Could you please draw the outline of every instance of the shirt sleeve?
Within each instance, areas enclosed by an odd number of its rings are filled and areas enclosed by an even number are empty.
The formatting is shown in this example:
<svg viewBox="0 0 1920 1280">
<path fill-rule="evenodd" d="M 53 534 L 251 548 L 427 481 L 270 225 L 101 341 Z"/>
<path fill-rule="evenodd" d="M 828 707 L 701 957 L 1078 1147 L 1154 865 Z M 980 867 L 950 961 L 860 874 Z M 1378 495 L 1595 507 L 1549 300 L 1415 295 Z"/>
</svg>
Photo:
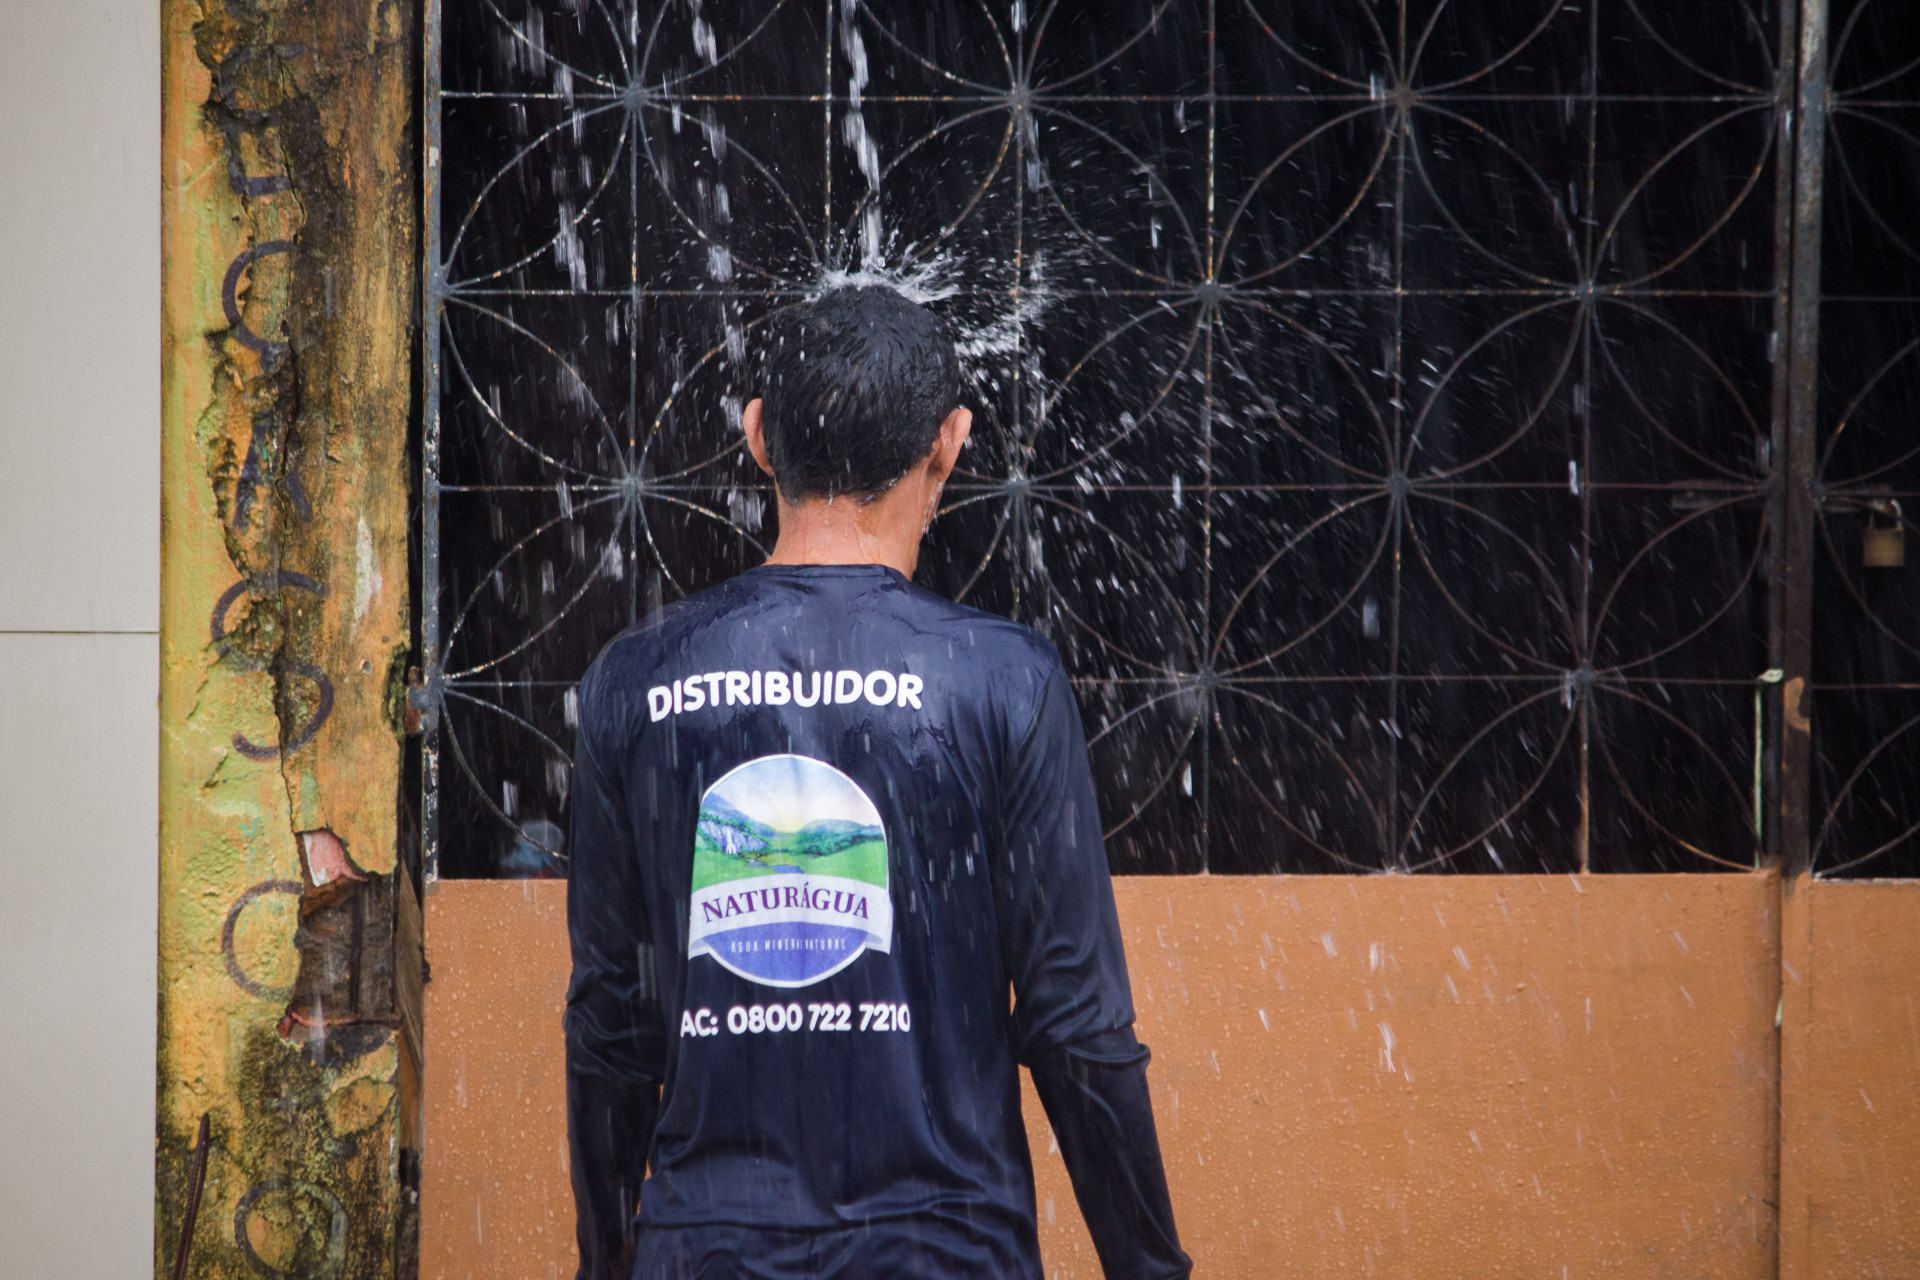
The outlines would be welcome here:
<svg viewBox="0 0 1920 1280">
<path fill-rule="evenodd" d="M 1149 1053 L 1129 1028 L 1053 1053 L 1032 1065 L 1032 1078 L 1059 1145 L 1086 1225 L 1108 1280 L 1179 1280 L 1191 1274 L 1192 1264 L 1179 1245 L 1159 1147 L 1146 1075 Z"/>
<path fill-rule="evenodd" d="M 1056 662 L 1048 676 L 1031 726 L 1015 750 L 1003 785 L 1005 863 L 997 866 L 996 898 L 1003 959 L 1014 988 L 1013 1030 L 1016 1056 L 1028 1066 L 1061 1148 L 1088 1229 L 1109 1280 L 1187 1276 L 1192 1266 L 1178 1243 L 1146 1082 L 1147 1050 L 1135 1037 L 1129 984 L 1081 717 L 1065 676 Z"/>
<path fill-rule="evenodd" d="M 642 874 L 618 780 L 605 773 L 589 739 L 588 699 L 583 685 L 583 713 L 573 761 L 568 916 L 573 967 L 564 1018 L 570 1171 L 575 1199 L 580 1280 L 626 1280 L 631 1263 L 631 1226 L 657 1117 L 666 1046 L 662 1017 L 654 986 L 650 931 Z"/>
</svg>

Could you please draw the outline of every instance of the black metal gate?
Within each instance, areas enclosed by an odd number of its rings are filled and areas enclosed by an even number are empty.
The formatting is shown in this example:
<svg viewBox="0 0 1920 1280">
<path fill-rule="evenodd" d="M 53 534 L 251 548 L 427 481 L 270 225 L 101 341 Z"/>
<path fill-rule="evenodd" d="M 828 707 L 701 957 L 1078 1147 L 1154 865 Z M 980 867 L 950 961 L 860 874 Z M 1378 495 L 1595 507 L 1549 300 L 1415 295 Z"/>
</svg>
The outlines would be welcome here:
<svg viewBox="0 0 1920 1280">
<path fill-rule="evenodd" d="M 423 585 L 430 721 L 425 758 L 428 865 L 449 876 L 546 874 L 562 866 L 574 682 L 600 645 L 645 612 L 746 568 L 771 544 L 770 492 L 736 443 L 738 407 L 755 393 L 758 326 L 827 279 L 878 273 L 931 300 L 961 333 L 977 430 L 920 571 L 929 587 L 1046 629 L 1076 674 L 1118 872 L 1713 870 L 1780 862 L 1846 876 L 1920 874 L 1920 583 L 1901 553 L 1920 473 L 1920 24 L 1900 0 L 1664 4 L 1648 0 L 1098 0 L 437 1 L 429 6 Z"/>
</svg>

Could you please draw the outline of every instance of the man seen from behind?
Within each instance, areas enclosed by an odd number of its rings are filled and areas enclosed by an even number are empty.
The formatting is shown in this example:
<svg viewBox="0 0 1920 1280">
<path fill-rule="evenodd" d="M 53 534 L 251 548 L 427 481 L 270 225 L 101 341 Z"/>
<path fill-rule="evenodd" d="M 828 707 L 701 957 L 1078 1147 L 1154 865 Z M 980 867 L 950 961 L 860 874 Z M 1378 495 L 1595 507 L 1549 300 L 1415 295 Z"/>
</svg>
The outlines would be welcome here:
<svg viewBox="0 0 1920 1280">
<path fill-rule="evenodd" d="M 1042 1277 L 1017 1065 L 1030 1068 L 1108 1278 L 1185 1277 L 1162 1168 L 1081 720 L 1057 651 L 1033 629 L 950 602 L 911 584 L 921 540 L 970 429 L 954 346 L 939 318 L 889 288 L 839 288 L 776 318 L 768 344 L 764 395 L 742 414 L 748 448 L 777 487 L 779 537 L 767 563 L 662 609 L 609 643 L 582 682 L 574 768 L 569 913 L 574 967 L 565 1016 L 570 1146 L 583 1280 L 786 1278 L 993 1280 Z"/>
</svg>

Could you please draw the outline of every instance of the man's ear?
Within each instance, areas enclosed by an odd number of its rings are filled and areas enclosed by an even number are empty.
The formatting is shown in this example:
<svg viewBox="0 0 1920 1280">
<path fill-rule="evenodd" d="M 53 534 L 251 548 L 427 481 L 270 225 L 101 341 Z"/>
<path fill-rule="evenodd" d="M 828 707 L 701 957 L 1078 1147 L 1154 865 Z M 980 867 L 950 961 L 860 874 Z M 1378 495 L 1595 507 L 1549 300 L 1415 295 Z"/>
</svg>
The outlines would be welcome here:
<svg viewBox="0 0 1920 1280">
<path fill-rule="evenodd" d="M 757 397 L 747 403 L 742 412 L 741 424 L 749 451 L 763 472 L 769 475 L 773 473 L 764 437 L 762 420 L 763 400 Z"/>
<path fill-rule="evenodd" d="M 929 477 L 936 486 L 944 485 L 957 463 L 961 450 L 970 434 L 972 418 L 970 409 L 960 407 L 952 411 L 943 421 L 928 459 Z"/>
</svg>

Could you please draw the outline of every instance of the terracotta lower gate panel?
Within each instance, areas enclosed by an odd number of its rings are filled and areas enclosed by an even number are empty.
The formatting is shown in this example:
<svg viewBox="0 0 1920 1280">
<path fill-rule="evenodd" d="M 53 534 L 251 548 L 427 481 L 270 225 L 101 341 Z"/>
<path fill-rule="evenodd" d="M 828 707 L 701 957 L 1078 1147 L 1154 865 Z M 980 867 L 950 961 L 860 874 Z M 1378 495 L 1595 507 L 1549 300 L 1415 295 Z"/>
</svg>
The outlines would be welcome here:
<svg viewBox="0 0 1920 1280">
<path fill-rule="evenodd" d="M 1920 882 L 1822 883 L 1802 880 L 1794 888 L 1801 901 L 1788 915 L 1789 944 L 1784 971 L 1786 988 L 1786 1142 L 1783 1148 L 1783 1213 L 1781 1273 L 1783 1280 L 1838 1280 L 1842 1277 L 1920 1276 Z"/>
<path fill-rule="evenodd" d="M 1776 1002 L 1774 882 L 1758 875 L 1675 877 L 1219 878 L 1126 881 L 1119 893 L 1142 1036 L 1153 1046 L 1156 1108 L 1184 1239 L 1204 1276 L 1746 1276 L 1772 1275 L 1773 1016 Z M 1097 1276 L 1064 1179 L 1050 1162 L 1040 1173 L 1042 1215 L 1054 1204 L 1048 1275 Z"/>
<path fill-rule="evenodd" d="M 423 1082 L 421 1280 L 545 1279 L 573 1276 L 577 1260 L 567 1152 L 561 1018 L 570 963 L 565 920 L 566 884 L 560 881 L 442 881 L 429 890 L 427 1021 L 433 1028 Z"/>
<path fill-rule="evenodd" d="M 1117 888 L 1169 1172 L 1185 1241 L 1207 1276 L 1768 1276 L 1774 1274 L 1774 1016 L 1779 996 L 1777 882 L 1768 876 L 1651 877 L 1203 878 L 1123 880 Z M 430 895 L 422 1275 L 450 1280 L 571 1275 L 572 1219 L 566 1167 L 559 1018 L 567 972 L 563 883 L 441 882 Z M 1098 1275 L 1045 1123 L 1029 1098 L 1048 1276 Z"/>
</svg>

